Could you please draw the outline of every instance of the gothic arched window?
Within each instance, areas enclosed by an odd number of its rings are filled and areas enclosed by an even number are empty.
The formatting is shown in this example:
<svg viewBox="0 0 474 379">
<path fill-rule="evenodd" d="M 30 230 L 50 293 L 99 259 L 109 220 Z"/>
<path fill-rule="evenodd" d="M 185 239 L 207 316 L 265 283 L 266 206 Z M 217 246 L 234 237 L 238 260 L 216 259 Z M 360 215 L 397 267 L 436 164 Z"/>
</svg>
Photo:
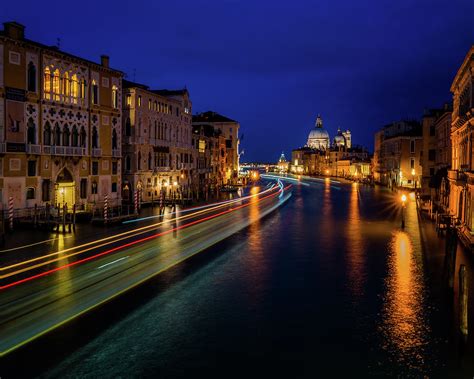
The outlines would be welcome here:
<svg viewBox="0 0 474 379">
<path fill-rule="evenodd" d="M 99 138 L 97 129 L 94 125 L 92 133 L 92 148 L 98 148 L 98 140 Z"/>
<path fill-rule="evenodd" d="M 86 136 L 87 138 L 86 132 L 83 126 L 81 127 L 80 136 L 80 147 L 86 147 Z"/>
<path fill-rule="evenodd" d="M 61 132 L 58 123 L 56 123 L 54 129 L 54 145 L 59 146 L 61 145 Z"/>
<path fill-rule="evenodd" d="M 73 125 L 72 132 L 71 146 L 76 147 L 78 146 L 79 142 L 79 133 L 76 125 Z"/>
<path fill-rule="evenodd" d="M 63 141 L 62 145 L 65 146 L 69 146 L 70 138 L 70 133 L 69 128 L 66 124 L 63 129 Z"/>
<path fill-rule="evenodd" d="M 32 118 L 29 118 L 27 125 L 27 144 L 36 144 L 36 127 Z"/>
<path fill-rule="evenodd" d="M 48 146 L 51 145 L 51 126 L 49 122 L 47 121 L 45 124 L 43 134 L 43 144 Z"/>
</svg>

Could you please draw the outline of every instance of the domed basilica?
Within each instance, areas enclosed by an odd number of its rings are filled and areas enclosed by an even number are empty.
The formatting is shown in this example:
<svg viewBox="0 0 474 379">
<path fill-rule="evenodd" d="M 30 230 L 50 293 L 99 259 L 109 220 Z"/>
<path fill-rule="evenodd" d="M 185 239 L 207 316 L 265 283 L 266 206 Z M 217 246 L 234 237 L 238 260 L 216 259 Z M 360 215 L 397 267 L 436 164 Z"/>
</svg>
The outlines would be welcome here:
<svg viewBox="0 0 474 379">
<path fill-rule="evenodd" d="M 330 140 L 329 133 L 323 127 L 322 117 L 319 114 L 316 119 L 315 126 L 310 132 L 308 138 L 306 146 L 313 149 L 322 150 L 328 150 L 330 147 Z M 342 132 L 339 128 L 337 134 L 335 137 L 333 143 L 333 147 L 338 147 L 351 148 L 351 134 L 349 130 Z"/>
</svg>

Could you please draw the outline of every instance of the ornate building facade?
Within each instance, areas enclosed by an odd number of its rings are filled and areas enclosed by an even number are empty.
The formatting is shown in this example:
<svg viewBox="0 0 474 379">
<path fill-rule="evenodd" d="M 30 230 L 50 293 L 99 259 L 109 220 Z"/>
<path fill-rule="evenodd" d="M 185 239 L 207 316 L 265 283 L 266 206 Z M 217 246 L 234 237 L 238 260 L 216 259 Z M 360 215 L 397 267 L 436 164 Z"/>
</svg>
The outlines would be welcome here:
<svg viewBox="0 0 474 379">
<path fill-rule="evenodd" d="M 135 191 L 139 193 L 142 202 L 150 202 L 162 196 L 169 197 L 188 197 L 190 191 L 194 173 L 193 169 L 195 158 L 194 150 L 192 146 L 192 104 L 187 90 L 170 91 L 166 90 L 151 90 L 148 86 L 124 80 L 123 99 L 123 124 L 122 128 L 123 140 L 123 199 L 131 202 Z"/>
<path fill-rule="evenodd" d="M 4 23 L 4 29 L 0 34 L 0 179 L 1 201 L 4 205 L 11 196 L 16 209 L 47 204 L 85 205 L 102 202 L 106 193 L 110 202 L 120 202 L 121 162 L 121 100 L 122 72 L 109 68 L 109 58 L 103 55 L 99 64 L 61 51 L 56 47 L 48 46 L 26 39 L 23 26 L 17 23 Z"/>
<path fill-rule="evenodd" d="M 474 199 L 474 164 L 473 160 L 474 156 L 473 142 L 474 118 L 474 46 L 472 46 L 465 58 L 456 75 L 451 87 L 451 91 L 453 94 L 453 106 L 451 126 L 452 161 L 451 168 L 448 172 L 448 178 L 450 186 L 449 203 L 449 211 L 451 215 L 455 217 L 463 233 L 470 241 L 474 240 L 474 213 L 473 209 Z"/>
</svg>

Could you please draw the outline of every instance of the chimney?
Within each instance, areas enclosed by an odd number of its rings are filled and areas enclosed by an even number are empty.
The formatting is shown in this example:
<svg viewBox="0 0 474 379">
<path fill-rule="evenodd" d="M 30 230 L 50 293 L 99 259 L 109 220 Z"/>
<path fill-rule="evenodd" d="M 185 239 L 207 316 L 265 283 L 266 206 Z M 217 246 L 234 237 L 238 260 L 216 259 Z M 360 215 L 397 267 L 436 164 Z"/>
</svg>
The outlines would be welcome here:
<svg viewBox="0 0 474 379">
<path fill-rule="evenodd" d="M 12 39 L 19 40 L 24 39 L 24 33 L 25 27 L 22 25 L 16 22 L 7 22 L 3 23 L 4 27 L 4 31 L 6 36 Z"/>
<path fill-rule="evenodd" d="M 106 68 L 109 68 L 109 56 L 107 55 L 101 55 L 101 65 Z"/>
</svg>

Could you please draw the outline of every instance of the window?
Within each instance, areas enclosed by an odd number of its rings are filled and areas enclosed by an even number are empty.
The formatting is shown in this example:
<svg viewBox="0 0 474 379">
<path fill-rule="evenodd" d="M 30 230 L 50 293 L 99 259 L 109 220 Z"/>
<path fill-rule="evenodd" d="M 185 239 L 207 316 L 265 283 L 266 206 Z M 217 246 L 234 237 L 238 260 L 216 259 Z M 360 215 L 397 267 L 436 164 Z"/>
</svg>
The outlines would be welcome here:
<svg viewBox="0 0 474 379">
<path fill-rule="evenodd" d="M 118 149 L 118 138 L 117 134 L 116 129 L 113 129 L 112 134 L 112 149 Z"/>
<path fill-rule="evenodd" d="M 412 140 L 410 142 L 410 153 L 415 153 L 415 142 L 416 141 Z"/>
<path fill-rule="evenodd" d="M 410 163 L 410 168 L 413 169 L 414 169 L 415 165 L 415 159 L 413 158 L 411 158 Z"/>
<path fill-rule="evenodd" d="M 82 178 L 80 181 L 80 198 L 83 199 L 87 198 L 87 180 L 86 178 Z"/>
<path fill-rule="evenodd" d="M 127 137 L 131 136 L 131 123 L 130 118 L 127 117 L 125 124 L 125 134 Z"/>
<path fill-rule="evenodd" d="M 61 145 L 61 133 L 58 122 L 57 124 L 56 122 L 54 130 L 54 145 L 59 146 Z"/>
<path fill-rule="evenodd" d="M 97 127 L 94 126 L 93 128 L 92 135 L 92 148 L 98 148 L 98 134 Z"/>
<path fill-rule="evenodd" d="M 430 149 L 428 152 L 428 157 L 429 161 L 435 161 L 436 157 L 436 150 L 434 149 Z"/>
<path fill-rule="evenodd" d="M 94 79 L 92 82 L 92 103 L 97 106 L 98 102 L 99 91 L 98 86 Z"/>
<path fill-rule="evenodd" d="M 128 94 L 126 96 L 126 105 L 130 107 L 131 105 L 131 96 L 132 95 Z"/>
<path fill-rule="evenodd" d="M 205 140 L 199 140 L 199 151 L 200 153 L 204 153 L 205 152 L 206 144 Z"/>
<path fill-rule="evenodd" d="M 52 83 L 53 100 L 58 101 L 60 100 L 61 89 L 60 80 L 60 74 L 58 69 L 56 69 L 53 74 Z"/>
<path fill-rule="evenodd" d="M 117 175 L 118 171 L 118 162 L 114 161 L 112 163 L 112 175 Z"/>
<path fill-rule="evenodd" d="M 46 67 L 44 71 L 44 98 L 48 100 L 52 99 L 51 98 L 51 73 L 49 67 Z"/>
<path fill-rule="evenodd" d="M 433 124 L 431 125 L 430 126 L 430 136 L 435 136 L 436 132 L 435 125 Z"/>
<path fill-rule="evenodd" d="M 47 202 L 45 201 L 50 201 L 50 191 L 51 183 L 49 179 L 44 179 L 42 183 L 42 201 Z"/>
<path fill-rule="evenodd" d="M 28 160 L 28 176 L 33 177 L 31 176 L 36 176 L 36 160 Z"/>
<path fill-rule="evenodd" d="M 138 98 L 138 105 L 140 108 L 141 104 L 141 95 L 139 95 Z"/>
<path fill-rule="evenodd" d="M 111 191 L 112 193 L 116 193 L 117 191 L 117 183 L 115 182 L 113 182 L 111 186 Z"/>
<path fill-rule="evenodd" d="M 79 92 L 83 90 L 81 89 L 80 91 L 80 88 L 77 76 L 75 73 L 71 78 L 71 85 L 70 94 L 72 98 L 71 101 L 72 103 L 77 104 L 77 100 L 80 96 L 80 94 Z"/>
<path fill-rule="evenodd" d="M 47 146 L 51 145 L 51 126 L 49 122 L 47 121 L 45 124 L 43 135 L 43 144 Z"/>
<path fill-rule="evenodd" d="M 19 53 L 12 51 L 10 51 L 9 54 L 9 61 L 11 64 L 20 65 L 21 61 L 21 57 Z"/>
<path fill-rule="evenodd" d="M 29 118 L 27 125 L 27 144 L 36 144 L 36 128 L 34 122 L 32 118 Z"/>
<path fill-rule="evenodd" d="M 35 199 L 35 189 L 33 187 L 29 187 L 28 189 L 27 187 L 26 194 L 26 199 L 29 200 Z"/>
<path fill-rule="evenodd" d="M 62 93 L 65 97 L 64 101 L 69 102 L 69 97 L 71 93 L 71 83 L 69 79 L 69 75 L 68 72 L 65 72 L 63 77 L 62 80 Z"/>
<path fill-rule="evenodd" d="M 98 186 L 97 182 L 93 181 L 91 187 L 91 193 L 93 194 L 97 194 L 98 192 Z"/>
<path fill-rule="evenodd" d="M 80 80 L 80 97 L 81 99 L 85 99 L 85 94 L 86 90 L 85 89 L 86 83 L 84 79 L 82 77 Z"/>
<path fill-rule="evenodd" d="M 86 147 L 86 133 L 84 128 L 82 125 L 80 135 L 80 146 L 82 147 Z"/>
<path fill-rule="evenodd" d="M 28 65 L 27 83 L 27 87 L 29 92 L 36 92 L 36 68 L 32 61 Z"/>
<path fill-rule="evenodd" d="M 430 168 L 430 176 L 434 176 L 435 172 L 435 169 L 434 168 Z"/>
<path fill-rule="evenodd" d="M 152 101 L 150 98 L 148 101 L 148 109 L 151 110 L 152 108 Z"/>
<path fill-rule="evenodd" d="M 112 104 L 113 108 L 118 109 L 118 90 L 117 86 L 114 85 L 112 88 Z"/>
<path fill-rule="evenodd" d="M 72 131 L 71 146 L 76 147 L 78 146 L 79 142 L 79 133 L 76 125 L 73 125 Z"/>
<path fill-rule="evenodd" d="M 62 141 L 62 145 L 65 146 L 69 146 L 70 138 L 70 133 L 69 129 L 67 125 L 65 125 L 63 129 Z"/>
<path fill-rule="evenodd" d="M 103 77 L 102 80 L 102 87 L 104 87 L 108 88 L 109 86 L 109 78 L 105 77 Z"/>
<path fill-rule="evenodd" d="M 92 175 L 98 175 L 98 168 L 99 166 L 97 161 L 93 161 L 92 164 Z"/>
</svg>

